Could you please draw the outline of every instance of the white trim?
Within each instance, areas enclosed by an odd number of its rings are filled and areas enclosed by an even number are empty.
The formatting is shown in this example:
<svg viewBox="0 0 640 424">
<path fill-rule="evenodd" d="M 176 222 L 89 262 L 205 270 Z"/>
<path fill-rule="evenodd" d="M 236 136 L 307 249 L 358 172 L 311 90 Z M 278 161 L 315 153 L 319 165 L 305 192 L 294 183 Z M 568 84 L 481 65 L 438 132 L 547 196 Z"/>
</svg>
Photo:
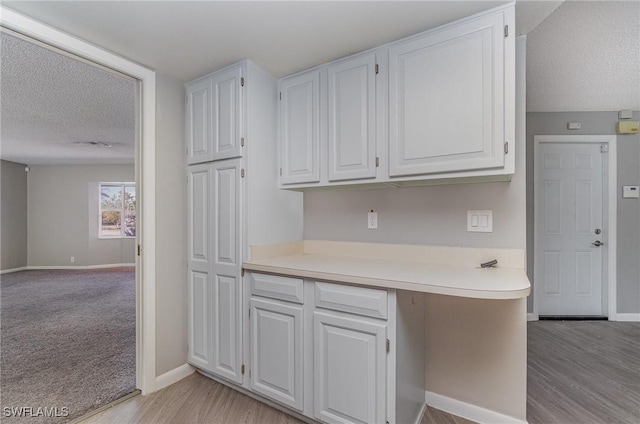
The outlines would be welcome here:
<svg viewBox="0 0 640 424">
<path fill-rule="evenodd" d="M 640 322 L 640 313 L 617 313 L 616 316 L 616 321 L 625 322 Z"/>
<path fill-rule="evenodd" d="M 606 188 L 607 198 L 605 202 L 608 208 L 608 218 L 607 227 L 608 237 L 607 241 L 608 267 L 607 281 L 608 291 L 607 295 L 608 301 L 607 314 L 609 321 L 617 321 L 617 315 L 617 192 L 617 135 L 534 135 L 534 184 L 538 177 L 535 166 L 537 161 L 540 143 L 591 143 L 608 144 L 609 150 L 605 158 L 608 170 L 607 177 L 608 183 Z M 535 225 L 538 209 L 537 190 L 534 189 L 534 272 L 538 267 L 539 256 L 535 254 L 538 250 L 539 237 L 535 237 L 536 232 Z M 533 314 L 538 317 L 539 291 L 535 289 L 535 274 L 534 277 L 533 288 L 534 292 L 533 303 Z"/>
<path fill-rule="evenodd" d="M 425 391 L 425 401 L 429 406 L 443 411 L 478 423 L 497 424 L 504 424 L 527 423 L 527 421 L 519 419 L 509 416 L 484 408 L 429 391 Z"/>
<path fill-rule="evenodd" d="M 90 265 L 68 266 L 47 266 L 49 265 L 41 266 L 29 266 L 25 267 L 25 270 L 80 270 L 99 269 L 103 269 L 123 267 L 135 267 L 136 263 L 119 263 L 115 264 L 108 264 Z"/>
<path fill-rule="evenodd" d="M 139 85 L 140 95 L 140 135 L 136 151 L 136 167 L 141 176 L 138 181 L 137 194 L 140 218 L 137 230 L 137 242 L 144 247 L 144 257 L 137 257 L 138 262 L 136 286 L 136 386 L 145 394 L 155 391 L 156 375 L 155 267 L 155 173 L 156 79 L 155 72 L 100 48 L 6 8 L 0 5 L 0 25 L 103 66 L 128 75 L 140 81 Z"/>
<path fill-rule="evenodd" d="M 192 366 L 188 364 L 184 364 L 161 375 L 156 378 L 156 390 L 160 390 L 173 384 L 183 379 L 196 372 L 196 369 Z"/>
<path fill-rule="evenodd" d="M 527 321 L 538 321 L 539 319 L 538 315 L 533 313 L 527 313 Z"/>
<path fill-rule="evenodd" d="M 26 267 L 12 268 L 13 269 L 0 270 L 0 275 L 5 274 L 22 271 L 27 270 L 28 267 L 24 266 Z"/>
</svg>

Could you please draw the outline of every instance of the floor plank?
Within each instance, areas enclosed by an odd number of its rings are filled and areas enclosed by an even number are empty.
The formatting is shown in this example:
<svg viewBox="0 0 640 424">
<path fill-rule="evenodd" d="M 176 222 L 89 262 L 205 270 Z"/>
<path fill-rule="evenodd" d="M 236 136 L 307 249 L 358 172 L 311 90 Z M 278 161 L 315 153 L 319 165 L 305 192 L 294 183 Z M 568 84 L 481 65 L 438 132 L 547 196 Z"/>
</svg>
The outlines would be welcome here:
<svg viewBox="0 0 640 424">
<path fill-rule="evenodd" d="M 528 390 L 527 419 L 530 424 L 640 424 L 640 323 L 626 323 L 599 321 L 540 321 L 528 323 Z M 287 424 L 300 423 L 297 419 L 198 374 L 194 374 L 163 390 L 148 396 L 139 396 L 87 419 L 83 424 L 118 424 L 231 423 Z M 469 424 L 473 422 L 432 408 L 427 408 L 420 424 Z"/>
</svg>

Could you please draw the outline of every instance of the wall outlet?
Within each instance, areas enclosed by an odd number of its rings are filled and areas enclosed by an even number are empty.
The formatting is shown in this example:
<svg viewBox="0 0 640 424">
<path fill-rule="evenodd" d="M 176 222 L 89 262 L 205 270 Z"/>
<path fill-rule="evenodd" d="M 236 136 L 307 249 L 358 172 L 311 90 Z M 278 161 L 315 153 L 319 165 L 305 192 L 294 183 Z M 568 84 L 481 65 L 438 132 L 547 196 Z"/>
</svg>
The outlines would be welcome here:
<svg viewBox="0 0 640 424">
<path fill-rule="evenodd" d="M 377 229 L 378 227 L 378 223 L 377 212 L 369 212 L 367 222 L 368 220 L 368 229 Z"/>
<path fill-rule="evenodd" d="M 73 263 L 75 262 L 75 257 L 73 256 L 70 257 L 70 262 Z"/>
<path fill-rule="evenodd" d="M 467 217 L 467 232 L 492 232 L 493 225 L 492 218 L 492 210 L 468 210 Z"/>
</svg>

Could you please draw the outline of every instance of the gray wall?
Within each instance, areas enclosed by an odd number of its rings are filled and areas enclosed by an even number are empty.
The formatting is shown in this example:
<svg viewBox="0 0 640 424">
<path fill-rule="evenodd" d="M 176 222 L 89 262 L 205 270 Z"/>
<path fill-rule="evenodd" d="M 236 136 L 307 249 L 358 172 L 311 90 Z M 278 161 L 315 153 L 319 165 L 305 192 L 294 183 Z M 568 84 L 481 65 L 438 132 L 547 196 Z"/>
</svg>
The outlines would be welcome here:
<svg viewBox="0 0 640 424">
<path fill-rule="evenodd" d="M 2 160 L 0 164 L 0 218 L 1 222 L 0 235 L 1 240 L 0 253 L 0 270 L 19 268 L 27 266 L 27 174 L 25 170 L 25 165 Z"/>
<path fill-rule="evenodd" d="M 617 164 L 618 168 L 617 177 L 618 188 L 615 194 L 617 199 L 617 290 L 617 308 L 619 313 L 640 313 L 640 201 L 636 199 L 622 199 L 622 185 L 640 185 L 640 135 L 617 135 Z M 579 134 L 604 135 L 615 134 L 615 124 L 618 120 L 616 112 L 528 112 L 527 117 L 527 227 L 528 272 L 530 280 L 534 281 L 533 269 L 534 223 L 534 154 L 534 135 L 548 135 Z M 582 122 L 581 130 L 567 130 L 568 121 Z M 528 310 L 532 311 L 532 295 L 528 303 Z M 640 120 L 639 112 L 634 112 L 634 120 Z"/>
<path fill-rule="evenodd" d="M 187 255 L 186 224 L 187 213 L 184 129 L 184 88 L 183 83 L 156 73 L 157 82 L 156 131 L 156 353 L 156 376 L 187 363 L 187 297 L 186 264 Z"/>
<path fill-rule="evenodd" d="M 135 239 L 98 239 L 99 189 L 99 182 L 123 182 L 134 181 L 134 165 L 56 165 L 54 166 L 31 166 L 27 178 L 28 216 L 28 266 L 77 266 L 128 263 L 135 263 Z M 70 262 L 71 256 L 75 257 L 75 263 Z"/>
</svg>

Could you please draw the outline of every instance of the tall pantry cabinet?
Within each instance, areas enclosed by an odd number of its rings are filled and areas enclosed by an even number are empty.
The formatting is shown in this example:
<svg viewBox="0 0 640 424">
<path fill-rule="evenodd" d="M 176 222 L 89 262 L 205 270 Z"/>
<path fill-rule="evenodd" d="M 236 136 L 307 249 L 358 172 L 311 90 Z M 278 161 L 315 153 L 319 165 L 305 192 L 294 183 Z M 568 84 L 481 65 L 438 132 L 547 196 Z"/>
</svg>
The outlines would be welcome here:
<svg viewBox="0 0 640 424">
<path fill-rule="evenodd" d="M 302 194 L 277 190 L 277 136 L 276 131 L 277 85 L 274 79 L 251 62 L 246 60 L 186 84 L 186 117 L 188 212 L 188 293 L 189 311 L 188 358 L 190 363 L 209 374 L 241 385 L 244 381 L 243 351 L 245 310 L 242 277 L 242 262 L 249 259 L 249 246 L 302 239 Z"/>
</svg>

